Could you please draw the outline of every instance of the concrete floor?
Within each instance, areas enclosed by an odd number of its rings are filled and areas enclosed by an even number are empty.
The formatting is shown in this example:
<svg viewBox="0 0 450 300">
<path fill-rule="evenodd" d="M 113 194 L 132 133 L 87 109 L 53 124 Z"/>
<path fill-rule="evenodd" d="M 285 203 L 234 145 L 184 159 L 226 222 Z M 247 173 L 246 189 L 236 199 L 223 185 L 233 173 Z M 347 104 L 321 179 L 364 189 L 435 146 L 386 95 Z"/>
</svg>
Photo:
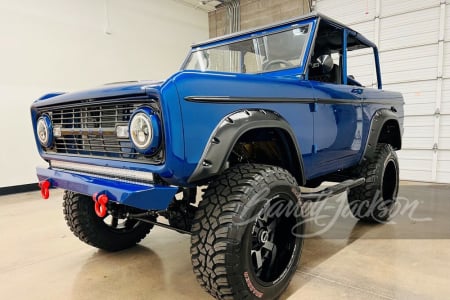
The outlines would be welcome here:
<svg viewBox="0 0 450 300">
<path fill-rule="evenodd" d="M 33 192 L 0 197 L 0 235 L 1 239 L 0 262 L 0 299 L 211 299 L 198 285 L 191 270 L 189 254 L 190 237 L 157 227 L 137 247 L 116 253 L 100 251 L 84 244 L 74 237 L 64 222 L 61 205 L 62 192 L 54 189 L 49 201 L 41 200 L 38 192 Z M 292 282 L 281 299 L 448 299 L 450 292 L 449 280 L 450 276 L 450 185 L 431 186 L 427 185 L 408 184 L 401 187 L 400 195 L 412 200 L 417 200 L 418 206 L 412 215 L 415 219 L 405 216 L 406 212 L 394 218 L 395 224 L 389 224 L 372 226 L 358 223 L 351 217 L 339 217 L 332 228 L 318 236 L 306 240 L 300 264 Z M 312 233 L 321 228 L 313 224 L 308 224 L 308 232 Z M 322 211 L 334 212 L 331 204 Z"/>
</svg>

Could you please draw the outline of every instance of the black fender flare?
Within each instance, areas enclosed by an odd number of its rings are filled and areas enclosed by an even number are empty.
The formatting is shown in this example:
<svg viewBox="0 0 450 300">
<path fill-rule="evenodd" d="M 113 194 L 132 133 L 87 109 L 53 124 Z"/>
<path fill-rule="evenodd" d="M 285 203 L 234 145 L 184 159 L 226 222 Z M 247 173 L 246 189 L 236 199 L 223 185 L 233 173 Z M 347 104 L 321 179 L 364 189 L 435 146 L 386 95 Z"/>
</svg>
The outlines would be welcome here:
<svg viewBox="0 0 450 300">
<path fill-rule="evenodd" d="M 374 153 L 378 142 L 380 137 L 381 132 L 384 126 L 387 122 L 392 120 L 396 122 L 397 125 L 400 132 L 398 132 L 400 138 L 399 143 L 397 150 L 401 149 L 401 138 L 402 134 L 398 117 L 392 109 L 383 108 L 376 111 L 373 116 L 371 122 L 368 136 L 365 149 L 363 154 L 361 158 L 361 163 L 366 157 L 371 157 Z"/>
<path fill-rule="evenodd" d="M 264 128 L 276 128 L 284 130 L 289 136 L 295 149 L 294 155 L 296 155 L 299 163 L 299 174 L 292 174 L 299 179 L 305 181 L 303 161 L 300 149 L 294 134 L 289 124 L 284 118 L 274 111 L 259 109 L 246 109 L 233 112 L 222 119 L 212 133 L 200 159 L 195 169 L 189 178 L 188 183 L 198 182 L 219 174 L 225 169 L 227 160 L 235 144 L 243 134 L 253 129 Z M 300 185 L 305 182 L 299 182 Z"/>
</svg>

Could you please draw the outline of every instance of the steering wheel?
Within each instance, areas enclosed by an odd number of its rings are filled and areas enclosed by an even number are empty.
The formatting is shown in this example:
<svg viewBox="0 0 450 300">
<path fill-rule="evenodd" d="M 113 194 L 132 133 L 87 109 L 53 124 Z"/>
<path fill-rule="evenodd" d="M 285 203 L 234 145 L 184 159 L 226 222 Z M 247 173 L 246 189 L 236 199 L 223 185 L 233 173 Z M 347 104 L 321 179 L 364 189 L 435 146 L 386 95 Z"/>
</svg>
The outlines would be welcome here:
<svg viewBox="0 0 450 300">
<path fill-rule="evenodd" d="M 291 63 L 285 60 L 279 59 L 275 59 L 277 60 L 272 60 L 267 63 L 263 68 L 265 70 L 269 70 L 271 66 L 278 64 L 280 65 L 283 64 L 287 67 L 293 67 L 295 66 Z"/>
</svg>

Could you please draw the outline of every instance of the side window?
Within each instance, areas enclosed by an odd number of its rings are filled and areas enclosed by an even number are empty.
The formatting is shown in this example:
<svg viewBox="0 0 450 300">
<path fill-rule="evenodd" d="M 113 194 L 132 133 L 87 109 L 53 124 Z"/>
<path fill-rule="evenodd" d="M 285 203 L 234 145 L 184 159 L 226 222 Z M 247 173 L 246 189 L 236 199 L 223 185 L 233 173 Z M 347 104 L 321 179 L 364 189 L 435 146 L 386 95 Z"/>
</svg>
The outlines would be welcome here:
<svg viewBox="0 0 450 300">
<path fill-rule="evenodd" d="M 331 57 L 333 61 L 333 65 L 335 65 L 338 70 L 341 70 L 342 55 L 338 52 L 333 52 L 335 53 L 331 53 Z M 341 83 L 341 80 L 338 80 L 340 81 L 335 83 Z"/>
<path fill-rule="evenodd" d="M 337 52 L 331 52 L 334 50 L 329 50 L 325 47 L 326 51 L 318 51 L 318 55 L 312 58 L 314 59 L 310 65 L 309 72 L 309 79 L 312 80 L 336 84 L 342 84 L 341 67 L 342 57 L 341 53 Z"/>
<path fill-rule="evenodd" d="M 355 50 L 349 50 L 347 53 L 347 79 L 348 85 L 362 86 L 367 87 L 377 88 L 377 80 L 375 62 L 374 56 L 372 48 L 368 47 L 368 48 L 359 49 Z"/>
<path fill-rule="evenodd" d="M 321 23 L 319 26 L 314 48 L 311 54 L 310 63 L 308 70 L 308 79 L 311 80 L 329 83 L 338 84 L 342 84 L 342 42 L 343 30 L 326 23 Z"/>
<path fill-rule="evenodd" d="M 347 30 L 338 27 L 330 23 L 320 22 L 316 37 L 314 49 L 311 53 L 310 62 L 308 69 L 308 79 L 311 80 L 336 84 L 342 84 L 346 81 L 347 85 L 356 86 L 360 86 L 377 88 L 377 74 L 374 53 L 374 49 L 368 45 L 355 34 L 347 33 L 346 45 L 343 45 L 344 41 L 344 34 Z M 343 56 L 344 51 L 348 54 L 345 62 Z M 344 74 L 343 66 L 344 62 L 346 64 L 346 74 Z"/>
</svg>

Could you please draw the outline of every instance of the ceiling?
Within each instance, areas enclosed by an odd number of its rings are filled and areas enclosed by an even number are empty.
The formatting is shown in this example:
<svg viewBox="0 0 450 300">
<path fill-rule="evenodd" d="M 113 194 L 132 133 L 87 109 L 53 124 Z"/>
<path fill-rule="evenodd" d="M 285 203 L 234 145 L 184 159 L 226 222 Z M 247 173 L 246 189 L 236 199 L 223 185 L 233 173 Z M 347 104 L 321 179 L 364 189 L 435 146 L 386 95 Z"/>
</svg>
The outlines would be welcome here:
<svg viewBox="0 0 450 300">
<path fill-rule="evenodd" d="M 197 9 L 200 9 L 209 12 L 215 10 L 218 5 L 222 4 L 225 0 L 174 0 L 176 1 Z"/>
</svg>

